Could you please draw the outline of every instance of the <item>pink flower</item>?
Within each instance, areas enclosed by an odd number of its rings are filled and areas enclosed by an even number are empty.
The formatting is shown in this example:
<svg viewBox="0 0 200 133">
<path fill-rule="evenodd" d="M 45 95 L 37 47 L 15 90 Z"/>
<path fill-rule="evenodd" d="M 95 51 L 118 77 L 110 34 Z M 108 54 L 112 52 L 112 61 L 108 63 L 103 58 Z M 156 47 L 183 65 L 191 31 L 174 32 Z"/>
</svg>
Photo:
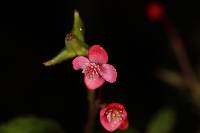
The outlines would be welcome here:
<svg viewBox="0 0 200 133">
<path fill-rule="evenodd" d="M 99 45 L 94 45 L 90 47 L 88 53 L 88 58 L 87 58 L 83 56 L 79 56 L 74 59 L 72 63 L 73 64 L 73 68 L 76 70 L 82 69 L 83 70 L 82 73 L 84 73 L 84 81 L 86 85 L 89 90 L 94 90 L 102 85 L 106 81 L 112 83 L 113 83 L 116 81 L 117 75 L 116 69 L 112 66 L 113 65 L 107 64 L 108 60 L 108 56 L 106 51 Z"/>
<path fill-rule="evenodd" d="M 106 130 L 111 132 L 117 130 L 115 129 L 126 130 L 128 128 L 128 124 L 127 113 L 123 105 L 118 103 L 112 103 L 108 105 L 102 109 L 101 108 L 100 115 L 100 121 L 102 125 Z"/>
</svg>

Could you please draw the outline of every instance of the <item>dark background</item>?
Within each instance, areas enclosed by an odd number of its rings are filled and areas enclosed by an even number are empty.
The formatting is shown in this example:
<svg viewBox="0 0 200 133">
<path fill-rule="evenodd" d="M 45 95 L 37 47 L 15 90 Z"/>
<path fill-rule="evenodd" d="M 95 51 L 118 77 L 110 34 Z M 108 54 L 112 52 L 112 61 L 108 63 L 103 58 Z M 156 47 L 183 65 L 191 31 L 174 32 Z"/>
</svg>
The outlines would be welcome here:
<svg viewBox="0 0 200 133">
<path fill-rule="evenodd" d="M 126 0 L 120 1 L 98 0 L 90 0 L 76 1 L 70 0 L 52 1 L 8 1 L 2 4 L 1 27 L 1 63 L 3 67 L 1 70 L 0 109 L 0 122 L 2 123 L 17 116 L 32 115 L 51 118 L 58 121 L 67 132 L 81 132 L 86 118 L 87 109 L 86 98 L 86 88 L 84 85 L 81 72 L 77 72 L 72 69 L 71 59 L 55 66 L 49 67 L 44 67 L 42 63 L 56 55 L 64 46 L 64 40 L 66 33 L 71 30 L 73 22 L 73 13 L 74 9 L 78 9 L 85 25 L 86 31 L 86 41 L 89 45 L 100 43 L 107 51 L 109 55 L 109 63 L 114 65 L 118 71 L 118 80 L 116 84 L 110 84 L 106 83 L 103 88 L 105 101 L 115 101 L 124 103 L 128 110 L 131 124 L 140 131 L 144 132 L 146 126 L 154 113 L 160 108 L 164 106 L 171 106 L 175 108 L 178 113 L 178 120 L 174 132 L 179 133 L 193 133 L 199 125 L 199 117 L 193 110 L 192 104 L 186 100 L 178 90 L 160 81 L 155 75 L 156 70 L 163 67 L 173 69 L 179 69 L 172 51 L 169 45 L 169 41 L 161 23 L 151 23 L 145 15 L 145 9 L 149 1 L 140 0 L 136 1 Z M 168 18 L 175 26 L 186 44 L 188 54 L 194 67 L 198 65 L 199 55 L 200 50 L 198 36 L 200 32 L 200 25 L 199 8 L 198 3 L 193 0 L 185 2 L 176 0 L 159 1 L 164 4 L 167 11 Z"/>
</svg>

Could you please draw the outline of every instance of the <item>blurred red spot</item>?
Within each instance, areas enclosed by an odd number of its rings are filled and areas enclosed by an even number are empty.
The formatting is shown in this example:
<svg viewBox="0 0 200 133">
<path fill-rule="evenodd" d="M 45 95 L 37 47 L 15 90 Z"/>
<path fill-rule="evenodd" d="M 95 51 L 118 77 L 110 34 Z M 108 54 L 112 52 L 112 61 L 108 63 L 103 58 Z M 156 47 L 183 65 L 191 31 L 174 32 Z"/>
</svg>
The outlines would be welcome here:
<svg viewBox="0 0 200 133">
<path fill-rule="evenodd" d="M 150 20 L 156 22 L 154 21 L 158 21 L 161 20 L 164 14 L 164 9 L 163 5 L 157 2 L 152 2 L 148 4 L 146 10 L 147 16 Z"/>
</svg>

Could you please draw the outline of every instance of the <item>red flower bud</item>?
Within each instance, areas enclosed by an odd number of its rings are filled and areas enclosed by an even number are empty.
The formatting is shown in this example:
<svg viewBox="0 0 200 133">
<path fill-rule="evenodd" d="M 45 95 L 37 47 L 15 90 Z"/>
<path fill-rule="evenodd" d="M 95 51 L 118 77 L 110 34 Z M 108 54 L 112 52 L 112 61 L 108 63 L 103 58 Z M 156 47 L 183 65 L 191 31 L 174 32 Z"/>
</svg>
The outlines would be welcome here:
<svg viewBox="0 0 200 133">
<path fill-rule="evenodd" d="M 153 2 L 148 4 L 146 9 L 147 17 L 152 21 L 157 21 L 161 20 L 164 15 L 164 10 L 165 10 L 163 5 L 157 2 Z"/>
</svg>

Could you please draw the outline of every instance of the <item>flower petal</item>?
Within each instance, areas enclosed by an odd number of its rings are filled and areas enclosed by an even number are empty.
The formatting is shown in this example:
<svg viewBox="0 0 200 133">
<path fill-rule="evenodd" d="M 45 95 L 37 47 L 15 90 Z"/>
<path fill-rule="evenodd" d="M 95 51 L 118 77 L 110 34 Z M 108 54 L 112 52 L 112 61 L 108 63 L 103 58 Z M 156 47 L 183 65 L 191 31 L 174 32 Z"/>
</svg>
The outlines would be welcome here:
<svg viewBox="0 0 200 133">
<path fill-rule="evenodd" d="M 127 119 L 127 113 L 123 105 L 119 103 L 113 103 L 109 104 L 105 107 L 101 109 L 100 114 L 100 121 L 102 125 L 106 130 L 111 132 L 114 131 L 119 128 L 121 129 L 120 125 L 121 126 L 123 122 L 123 121 Z M 116 115 L 117 114 L 119 115 Z M 123 130 L 123 127 L 122 128 Z"/>
<path fill-rule="evenodd" d="M 102 110 L 101 108 L 100 115 L 100 121 L 103 127 L 108 131 L 112 132 L 116 130 L 120 125 L 122 123 L 118 122 L 119 123 L 108 122 L 106 115 L 105 117 L 105 113 L 107 109 L 108 108 L 103 108 Z"/>
<path fill-rule="evenodd" d="M 79 56 L 77 57 L 72 61 L 73 67 L 75 70 L 83 69 L 85 66 L 85 64 L 89 62 L 89 61 L 86 57 L 82 56 Z"/>
<path fill-rule="evenodd" d="M 107 53 L 104 48 L 99 45 L 93 45 L 93 46 L 89 48 L 88 57 L 90 61 L 98 64 L 104 64 L 108 62 L 108 57 Z"/>
<path fill-rule="evenodd" d="M 104 79 L 98 76 L 93 77 L 95 78 L 89 79 L 91 78 L 85 75 L 84 78 L 85 83 L 88 89 L 90 90 L 94 90 L 98 88 L 103 85 L 103 83 L 106 81 Z"/>
<path fill-rule="evenodd" d="M 120 130 L 124 130 L 128 129 L 129 125 L 128 119 L 126 118 L 121 124 L 119 127 Z"/>
<path fill-rule="evenodd" d="M 117 76 L 117 72 L 115 68 L 113 68 L 115 67 L 109 64 L 103 64 L 101 67 L 102 71 L 100 73 L 103 78 L 104 79 L 109 82 L 112 83 L 114 83 L 116 80 Z"/>
</svg>

